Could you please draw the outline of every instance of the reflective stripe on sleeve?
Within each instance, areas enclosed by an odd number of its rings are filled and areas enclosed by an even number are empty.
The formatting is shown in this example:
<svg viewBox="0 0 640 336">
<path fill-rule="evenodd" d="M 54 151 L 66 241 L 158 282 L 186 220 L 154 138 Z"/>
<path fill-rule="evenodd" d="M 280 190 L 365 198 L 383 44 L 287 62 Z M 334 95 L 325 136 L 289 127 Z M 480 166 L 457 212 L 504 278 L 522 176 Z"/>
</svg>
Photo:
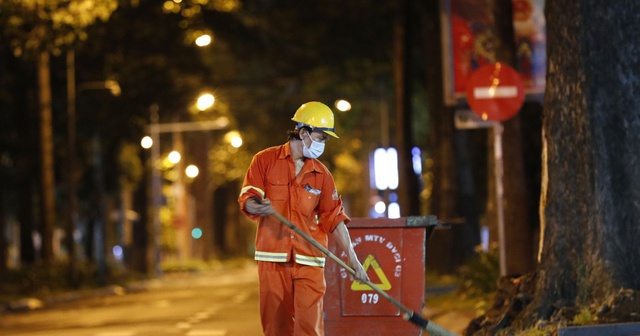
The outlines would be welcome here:
<svg viewBox="0 0 640 336">
<path fill-rule="evenodd" d="M 325 258 L 323 257 L 317 257 L 307 256 L 296 254 L 295 257 L 295 262 L 301 264 L 311 266 L 324 267 L 325 263 Z"/>
<path fill-rule="evenodd" d="M 239 194 L 240 196 L 252 189 L 258 192 L 264 200 L 265 194 L 265 193 L 262 189 L 252 186 L 247 186 L 243 188 L 242 187 L 240 194 Z"/>
<path fill-rule="evenodd" d="M 254 257 L 255 261 L 279 262 L 286 262 L 288 259 L 288 253 L 284 252 L 283 253 L 277 252 L 268 252 L 256 251 Z"/>
</svg>

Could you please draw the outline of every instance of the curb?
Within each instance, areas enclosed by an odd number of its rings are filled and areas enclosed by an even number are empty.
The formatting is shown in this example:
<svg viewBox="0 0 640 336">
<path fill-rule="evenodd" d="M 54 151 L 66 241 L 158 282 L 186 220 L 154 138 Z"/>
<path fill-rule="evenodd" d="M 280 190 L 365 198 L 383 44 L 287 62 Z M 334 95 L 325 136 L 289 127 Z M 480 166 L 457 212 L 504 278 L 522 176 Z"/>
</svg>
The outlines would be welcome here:
<svg viewBox="0 0 640 336">
<path fill-rule="evenodd" d="M 558 332 L 558 336 L 593 336 L 606 335 L 629 336 L 640 335 L 640 323 L 619 323 L 617 324 L 598 325 L 586 326 L 579 326 L 559 328 Z"/>
<path fill-rule="evenodd" d="M 433 296 L 437 295 L 444 294 L 456 291 L 458 287 L 458 285 L 452 284 L 450 285 L 446 285 L 426 286 L 425 289 L 425 296 Z"/>
<path fill-rule="evenodd" d="M 75 291 L 56 294 L 46 298 L 38 298 L 30 297 L 13 300 L 6 304 L 0 306 L 0 314 L 26 312 L 45 308 L 56 304 L 73 302 L 82 299 L 124 295 L 130 293 L 136 293 L 148 290 L 148 281 L 141 281 L 143 282 L 134 283 L 123 286 L 112 285 L 87 291 Z"/>
<path fill-rule="evenodd" d="M 44 302 L 39 299 L 35 298 L 22 298 L 8 303 L 4 308 L 5 311 L 19 312 L 32 310 L 39 309 L 44 307 Z"/>
</svg>

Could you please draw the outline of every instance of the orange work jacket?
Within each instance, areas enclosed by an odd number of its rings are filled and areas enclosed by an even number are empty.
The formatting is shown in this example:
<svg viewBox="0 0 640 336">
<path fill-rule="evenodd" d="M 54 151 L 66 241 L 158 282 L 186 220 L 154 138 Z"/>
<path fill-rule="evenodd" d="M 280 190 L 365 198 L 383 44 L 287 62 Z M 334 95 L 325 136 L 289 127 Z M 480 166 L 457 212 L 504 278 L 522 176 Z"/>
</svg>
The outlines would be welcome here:
<svg viewBox="0 0 640 336">
<path fill-rule="evenodd" d="M 242 212 L 250 218 L 258 222 L 255 246 L 255 261 L 286 262 L 293 260 L 300 264 L 323 267 L 325 263 L 324 254 L 315 247 L 279 221 L 275 216 L 256 216 L 245 211 L 244 204 L 251 197 L 268 198 L 275 210 L 325 247 L 328 243 L 328 234 L 341 222 L 350 223 L 350 218 L 345 214 L 341 199 L 338 195 L 333 177 L 327 168 L 317 159 L 306 159 L 304 165 L 296 177 L 295 166 L 292 158 L 289 143 L 265 149 L 255 155 L 246 174 L 238 200 Z"/>
</svg>

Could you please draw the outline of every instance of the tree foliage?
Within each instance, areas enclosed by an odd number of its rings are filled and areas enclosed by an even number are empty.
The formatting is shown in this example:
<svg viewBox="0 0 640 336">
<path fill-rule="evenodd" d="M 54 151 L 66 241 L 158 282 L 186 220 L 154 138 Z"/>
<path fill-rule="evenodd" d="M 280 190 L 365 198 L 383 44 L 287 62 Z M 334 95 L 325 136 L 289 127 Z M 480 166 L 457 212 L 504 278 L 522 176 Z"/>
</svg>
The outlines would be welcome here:
<svg viewBox="0 0 640 336">
<path fill-rule="evenodd" d="M 100 135 L 107 189 L 113 199 L 118 196 L 120 173 L 127 171 L 125 179 L 130 183 L 138 180 L 136 146 L 149 122 L 149 106 L 158 105 L 161 123 L 211 119 L 225 115 L 241 133 L 246 143 L 237 153 L 228 152 L 228 145 L 216 134 L 216 146 L 208 156 L 212 159 L 209 172 L 216 183 L 241 178 L 251 154 L 265 147 L 286 141 L 286 131 L 294 126 L 289 120 L 299 105 L 307 100 L 320 100 L 328 104 L 340 98 L 351 100 L 352 111 L 337 114 L 337 126 L 341 139 L 327 149 L 323 161 L 346 179 L 359 178 L 358 183 L 343 184 L 342 191 L 355 193 L 365 183 L 362 162 L 367 162 L 366 151 L 371 149 L 361 144 L 379 142 L 379 136 L 369 130 L 381 128 L 376 122 L 380 101 L 391 103 L 393 92 L 385 89 L 392 80 L 390 63 L 392 28 L 395 5 L 368 0 L 348 1 L 326 0 L 310 2 L 274 1 L 184 0 L 180 2 L 145 0 L 58 0 L 8 0 L 0 3 L 0 22 L 3 53 L 13 57 L 1 63 L 2 69 L 10 70 L 0 80 L 15 83 L 28 69 L 35 84 L 31 60 L 37 52 L 51 52 L 51 74 L 53 101 L 53 141 L 56 158 L 65 158 L 66 66 L 60 56 L 68 48 L 74 47 L 76 56 L 78 157 L 82 216 L 87 217 L 92 208 L 90 201 L 95 192 L 92 170 L 93 161 L 91 139 L 96 134 Z M 11 90 L 0 88 L 0 106 L 9 113 L 3 116 L 15 125 L 26 112 L 36 108 L 30 102 L 35 86 L 25 82 Z M 207 90 L 216 96 L 216 105 L 209 111 L 192 113 L 196 98 Z M 83 84 L 117 80 L 123 93 L 116 98 L 104 90 L 84 89 Z M 33 125 L 20 125 L 10 139 L 33 138 Z M 212 34 L 213 42 L 209 47 L 197 48 L 193 41 L 203 33 Z M 28 157 L 33 150 L 15 149 L 15 156 Z M 56 172 L 63 172 L 64 160 L 57 160 Z M 159 146 L 169 149 L 170 143 L 165 138 Z M 63 194 L 62 183 L 57 183 L 57 194 Z M 17 171 L 14 167 L 7 170 L 8 175 Z"/>
<path fill-rule="evenodd" d="M 215 38 L 213 44 L 203 50 L 203 60 L 210 70 L 209 79 L 213 85 L 217 103 L 236 120 L 238 128 L 245 138 L 248 152 L 254 153 L 268 146 L 286 142 L 286 131 L 294 126 L 289 120 L 301 103 L 311 100 L 319 100 L 331 105 L 335 100 L 343 98 L 349 100 L 353 107 L 349 112 L 336 114 L 337 129 L 341 138 L 334 142 L 341 145 L 329 145 L 322 160 L 333 169 L 338 181 L 342 176 L 347 177 L 340 191 L 362 199 L 365 182 L 363 162 L 368 162 L 367 153 L 371 148 L 362 144 L 380 144 L 380 133 L 370 131 L 381 127 L 378 123 L 380 102 L 392 103 L 393 91 L 388 89 L 392 80 L 391 64 L 392 32 L 395 5 L 366 0 L 345 2 L 326 0 L 311 2 L 285 1 L 271 2 L 247 1 L 236 3 L 227 10 L 217 10 L 212 1 L 189 1 L 168 5 L 174 15 L 180 17 L 187 32 L 211 32 Z"/>
<path fill-rule="evenodd" d="M 0 26 L 4 27 L 3 34 L 9 41 L 15 55 L 19 57 L 37 51 L 48 51 L 54 54 L 61 54 L 62 48 L 87 39 L 86 28 L 98 20 L 106 21 L 118 5 L 118 0 L 4 0 L 0 6 Z"/>
<path fill-rule="evenodd" d="M 391 15 L 388 5 L 376 5 L 371 1 L 357 1 L 343 2 L 327 0 L 312 2 L 285 1 L 271 2 L 246 1 L 234 11 L 226 12 L 202 9 L 199 15 L 185 19 L 191 27 L 208 27 L 215 35 L 209 58 L 212 71 L 211 78 L 215 83 L 221 100 L 227 100 L 239 122 L 239 126 L 247 134 L 259 134 L 261 130 L 268 129 L 282 134 L 293 125 L 287 122 L 301 103 L 313 99 L 330 103 L 339 98 L 348 98 L 354 107 L 350 113 L 338 115 L 338 128 L 344 133 L 357 129 L 359 125 L 349 120 L 360 120 L 367 111 L 362 110 L 365 100 L 378 95 L 378 80 L 390 80 Z M 186 9 L 194 5 L 191 1 L 181 3 Z M 282 140 L 273 137 L 269 143 L 274 145 Z M 264 146 L 249 138 L 249 145 Z"/>
</svg>

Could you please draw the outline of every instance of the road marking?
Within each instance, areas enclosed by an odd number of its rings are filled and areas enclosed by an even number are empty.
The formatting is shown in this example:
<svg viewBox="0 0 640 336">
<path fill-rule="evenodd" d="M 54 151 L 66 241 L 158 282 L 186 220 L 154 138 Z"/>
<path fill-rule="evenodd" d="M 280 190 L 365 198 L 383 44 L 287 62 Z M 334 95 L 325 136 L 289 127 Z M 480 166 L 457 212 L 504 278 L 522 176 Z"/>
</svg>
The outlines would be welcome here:
<svg viewBox="0 0 640 336">
<path fill-rule="evenodd" d="M 154 303 L 155 306 L 159 308 L 165 308 L 170 307 L 170 301 L 168 300 L 159 300 Z"/>
<path fill-rule="evenodd" d="M 233 298 L 233 302 L 237 304 L 237 303 L 241 303 L 245 301 L 248 297 L 249 296 L 248 293 L 244 292 L 237 295 Z"/>
<path fill-rule="evenodd" d="M 176 328 L 179 329 L 189 329 L 191 328 L 191 324 L 186 322 L 180 322 L 176 324 Z"/>
<path fill-rule="evenodd" d="M 226 329 L 215 329 L 213 330 L 192 330 L 187 333 L 186 336 L 224 336 L 228 333 Z"/>
</svg>

